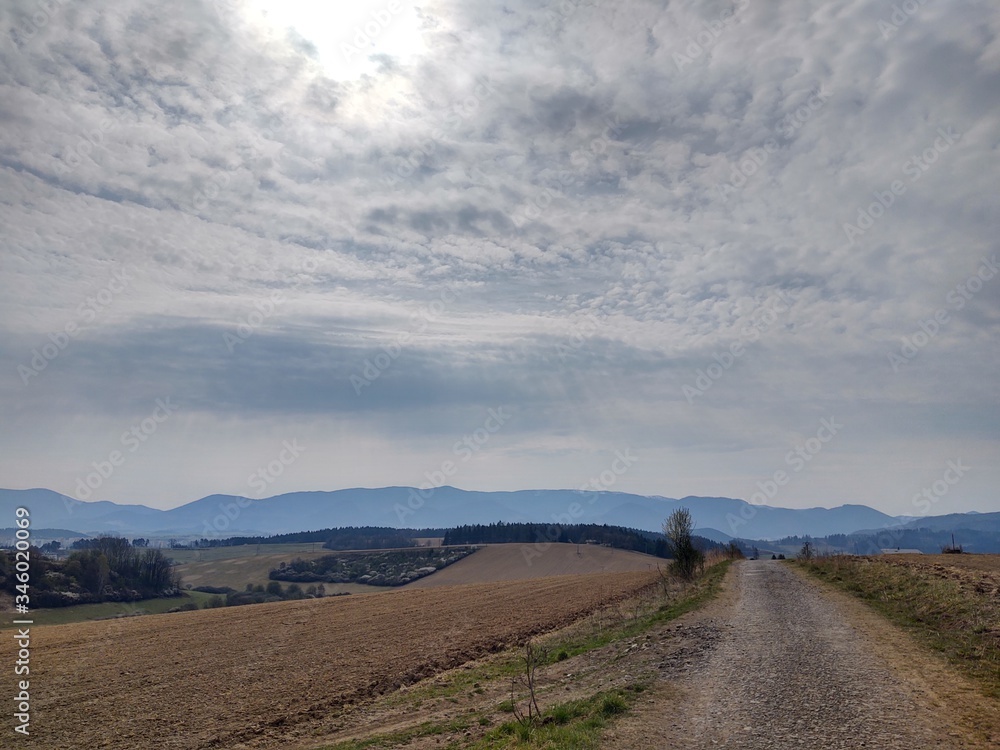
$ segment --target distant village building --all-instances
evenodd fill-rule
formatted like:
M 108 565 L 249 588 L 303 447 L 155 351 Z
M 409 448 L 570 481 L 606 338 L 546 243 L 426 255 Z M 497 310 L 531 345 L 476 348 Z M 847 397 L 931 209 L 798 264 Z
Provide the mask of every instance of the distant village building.
M 881 554 L 923 554 L 921 550 L 917 549 L 895 548 L 885 548 L 881 549 Z

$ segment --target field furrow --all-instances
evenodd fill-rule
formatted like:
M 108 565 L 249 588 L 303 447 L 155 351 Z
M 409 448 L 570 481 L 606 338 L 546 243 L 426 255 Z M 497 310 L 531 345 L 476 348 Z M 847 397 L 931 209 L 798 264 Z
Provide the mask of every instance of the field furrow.
M 39 747 L 82 748 L 255 748 L 308 746 L 310 737 L 326 734 L 338 725 L 340 716 L 373 697 L 509 645 L 528 637 L 569 623 L 603 604 L 621 599 L 655 580 L 655 573 L 636 572 L 551 578 L 388 592 L 379 595 L 306 600 L 39 628 L 33 630 L 32 694 L 32 734 Z

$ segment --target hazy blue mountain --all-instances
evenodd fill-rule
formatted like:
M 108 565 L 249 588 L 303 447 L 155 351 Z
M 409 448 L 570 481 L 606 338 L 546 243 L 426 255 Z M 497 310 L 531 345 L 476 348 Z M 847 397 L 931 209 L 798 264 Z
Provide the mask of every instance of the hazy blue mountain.
M 679 506 L 690 508 L 697 528 L 717 530 L 724 538 L 772 539 L 799 534 L 818 536 L 896 525 L 900 521 L 864 505 L 845 505 L 835 508 L 794 509 L 753 506 L 739 499 L 691 496 L 679 499 L 612 492 L 584 492 L 572 490 L 527 490 L 512 492 L 475 492 L 446 486 L 424 491 L 401 487 L 291 493 L 260 499 L 214 494 L 167 511 L 137 505 L 123 505 L 105 501 L 81 502 L 46 489 L 0 490 L 0 515 L 12 519 L 15 506 L 24 505 L 30 508 L 33 527 L 67 528 L 84 533 L 114 532 L 129 535 L 163 535 L 220 537 L 236 534 L 271 534 L 341 526 L 448 527 L 461 524 L 524 521 L 567 523 L 602 523 L 658 531 L 666 517 Z
M 28 507 L 30 514 L 31 526 L 35 528 L 64 528 L 82 532 L 94 530 L 111 531 L 119 530 L 123 532 L 142 527 L 146 524 L 155 525 L 162 511 L 141 505 L 127 505 L 104 501 L 82 502 L 47 489 L 36 488 L 25 490 L 0 489 L 0 513 L 3 519 L 8 519 L 13 523 L 15 509 L 20 506 Z
M 695 528 L 693 532 L 695 535 L 716 542 L 723 544 L 727 544 L 735 538 L 729 535 L 712 528 Z
M 1000 512 L 989 512 L 985 513 L 971 512 L 969 513 L 959 513 L 913 519 L 904 524 L 903 528 L 918 529 L 928 529 L 934 531 L 955 531 L 963 529 L 988 532 L 1000 532 Z

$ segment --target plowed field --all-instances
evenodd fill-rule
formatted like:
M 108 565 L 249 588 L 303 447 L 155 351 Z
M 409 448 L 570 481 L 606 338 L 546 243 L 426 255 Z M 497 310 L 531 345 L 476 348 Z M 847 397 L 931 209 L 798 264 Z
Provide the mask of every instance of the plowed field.
M 486 546 L 475 553 L 431 575 L 408 584 L 407 588 L 431 588 L 448 585 L 534 579 L 555 576 L 656 570 L 657 564 L 666 567 L 670 562 L 645 554 L 595 545 L 555 544 L 540 546 L 525 544 L 499 544 Z
M 374 696 L 573 621 L 605 603 L 620 599 L 654 581 L 656 573 L 619 573 L 388 592 L 380 595 L 306 600 L 32 629 L 31 693 L 32 701 L 31 746 L 49 748 L 292 748 L 312 746 L 311 738 L 329 734 L 346 711 Z M 0 650 L 7 665 L 15 662 L 13 637 Z M 15 696 L 11 670 L 0 680 L 5 695 Z
M 888 563 L 918 568 L 939 569 L 972 570 L 996 573 L 1000 573 L 1000 555 L 996 554 L 917 555 L 913 554 L 895 554 L 878 557 Z
M 887 555 L 871 558 L 872 561 L 903 568 L 940 579 L 954 581 L 964 590 L 972 594 L 985 594 L 993 596 L 995 601 L 1000 595 L 1000 555 L 945 555 Z

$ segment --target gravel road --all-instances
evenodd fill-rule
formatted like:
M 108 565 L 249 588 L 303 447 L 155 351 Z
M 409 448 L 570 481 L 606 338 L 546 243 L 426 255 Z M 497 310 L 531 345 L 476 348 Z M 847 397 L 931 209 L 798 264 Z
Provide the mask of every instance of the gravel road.
M 735 750 L 874 748 L 881 750 L 966 747 L 921 708 L 906 684 L 874 650 L 871 641 L 849 623 L 832 600 L 781 562 L 763 561 L 740 562 L 731 579 L 735 588 L 712 614 L 709 624 L 719 635 L 704 658 L 690 663 L 685 673 L 672 686 L 676 689 L 650 704 L 613 734 L 609 747 L 678 748 L 725 748 Z

